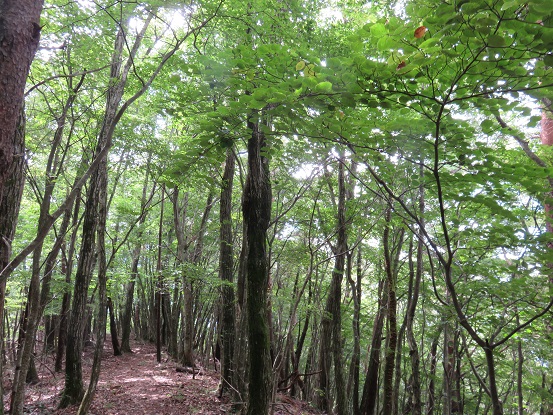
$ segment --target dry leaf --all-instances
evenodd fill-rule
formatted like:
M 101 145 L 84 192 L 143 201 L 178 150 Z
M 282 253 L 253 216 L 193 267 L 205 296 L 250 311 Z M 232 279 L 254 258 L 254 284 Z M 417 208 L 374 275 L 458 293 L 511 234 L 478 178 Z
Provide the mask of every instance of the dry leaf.
M 420 26 L 415 30 L 414 35 L 415 38 L 422 38 L 425 34 L 427 30 L 428 29 L 424 26 Z

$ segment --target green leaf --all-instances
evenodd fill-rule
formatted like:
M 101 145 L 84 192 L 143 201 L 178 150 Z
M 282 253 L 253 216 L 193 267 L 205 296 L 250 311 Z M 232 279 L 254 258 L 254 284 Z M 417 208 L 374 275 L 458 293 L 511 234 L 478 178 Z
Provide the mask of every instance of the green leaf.
M 498 48 L 506 46 L 506 42 L 504 37 L 495 34 L 491 34 L 487 39 L 487 43 L 489 47 L 496 47 Z
M 260 101 L 264 101 L 266 98 L 267 94 L 267 90 L 263 88 L 261 89 L 256 89 L 252 94 L 252 96 L 255 100 Z
M 327 81 L 324 81 L 319 83 L 315 86 L 315 90 L 316 92 L 327 93 L 331 93 L 332 91 L 332 83 Z
M 370 28 L 370 31 L 371 35 L 377 38 L 384 36 L 388 33 L 388 31 L 386 27 L 383 23 L 375 23 L 377 24 L 373 24 Z
M 487 134 L 491 133 L 495 125 L 495 124 L 492 120 L 488 119 L 485 119 L 480 125 L 482 129 L 483 132 Z
M 513 8 L 517 8 L 519 7 L 524 3 L 520 0 L 507 0 L 501 7 L 501 11 L 504 11 Z
M 545 65 L 548 66 L 553 67 L 553 54 L 548 54 L 547 56 L 546 54 L 543 60 Z

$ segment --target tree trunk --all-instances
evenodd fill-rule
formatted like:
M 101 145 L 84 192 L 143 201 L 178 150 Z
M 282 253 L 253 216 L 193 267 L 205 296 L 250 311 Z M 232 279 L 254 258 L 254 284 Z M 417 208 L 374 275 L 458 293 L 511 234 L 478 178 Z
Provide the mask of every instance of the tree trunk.
M 18 415 L 23 413 L 23 406 L 27 376 L 27 372 L 31 364 L 35 341 L 35 336 L 41 312 L 40 301 L 40 277 L 41 265 L 42 243 L 39 243 L 33 254 L 31 277 L 29 285 L 28 298 L 20 334 L 19 349 L 17 355 L 17 359 L 13 382 L 11 400 L 10 413 Z M 49 178 L 46 181 L 43 201 L 41 201 L 39 218 L 38 223 L 42 223 L 46 218 L 49 213 L 50 203 L 50 197 L 52 193 L 53 184 Z M 51 161 L 56 150 L 55 145 L 50 154 L 49 163 L 46 172 L 48 178 L 51 172 Z M 30 379 L 34 381 L 39 379 Z
M 386 209 L 386 222 L 383 239 L 383 245 L 385 260 L 385 270 L 386 274 L 388 291 L 387 295 L 388 299 L 387 308 L 387 332 L 384 373 L 383 396 L 383 415 L 391 415 L 393 410 L 393 381 L 395 361 L 395 355 L 397 344 L 397 319 L 396 315 L 397 309 L 396 286 L 395 270 L 392 261 L 392 255 L 389 240 L 391 213 L 391 206 Z
M 248 340 L 249 334 L 247 312 L 247 266 L 248 244 L 246 223 L 243 221 L 242 226 L 243 230 L 242 235 L 242 245 L 239 260 L 237 280 L 235 316 L 236 324 L 236 334 L 234 362 L 234 378 L 236 389 L 234 399 L 236 403 L 233 410 L 242 412 L 248 400 L 249 357 L 249 345 Z
M 525 409 L 524 405 L 523 392 L 523 383 L 524 361 L 524 357 L 522 345 L 522 340 L 519 339 L 517 342 L 517 373 L 516 371 L 517 379 L 517 415 L 524 415 Z M 518 309 L 517 311 L 517 325 L 521 324 L 519 323 Z
M 331 287 L 333 300 L 331 304 L 327 304 L 327 309 L 331 309 L 332 321 L 332 344 L 334 368 L 334 378 L 336 389 L 336 405 L 338 413 L 342 415 L 346 415 L 350 412 L 347 397 L 345 378 L 343 370 L 344 366 L 342 347 L 343 349 L 341 308 L 342 298 L 342 283 L 345 270 L 345 266 L 348 249 L 347 244 L 346 194 L 346 190 L 344 158 L 342 156 L 339 161 L 338 172 L 338 181 L 339 191 L 338 206 L 337 243 L 335 253 L 335 263 L 332 275 L 332 283 Z
M 193 280 L 187 273 L 183 273 L 183 282 L 184 288 L 183 292 L 184 310 L 184 325 L 183 329 L 184 333 L 183 340 L 183 356 L 181 362 L 184 366 L 195 367 L 194 346 L 195 333 L 194 320 L 194 284 Z M 190 258 L 190 262 L 194 265 L 198 265 L 202 255 L 203 249 L 203 241 L 209 216 L 213 203 L 213 196 L 211 191 L 208 196 L 205 209 L 202 217 L 193 252 Z
M 107 263 L 105 247 L 106 222 L 107 218 L 107 162 L 105 161 L 99 165 L 98 177 L 98 219 L 97 231 L 98 267 L 98 286 L 97 284 L 98 298 L 96 324 L 96 341 L 94 357 L 90 377 L 90 382 L 81 402 L 78 410 L 77 415 L 85 415 L 87 414 L 95 394 L 100 373 L 106 328 L 107 300 Z
M 351 385 L 348 395 L 351 399 L 354 415 L 360 415 L 359 396 L 360 359 L 360 345 L 361 329 L 360 324 L 362 291 L 361 288 L 362 276 L 361 245 L 359 244 L 357 248 L 356 273 L 356 281 L 351 276 L 352 262 L 351 253 L 348 257 L 348 273 L 352 294 L 354 306 L 352 325 L 354 345 L 350 370 L 350 381 Z
M 267 257 L 267 234 L 271 213 L 271 186 L 269 176 L 269 160 L 263 154 L 267 146 L 264 135 L 260 129 L 259 123 L 250 119 L 247 126 L 251 131 L 251 135 L 248 141 L 248 174 L 244 191 L 242 208 L 247 231 L 248 246 L 247 265 L 247 291 L 248 299 L 247 303 L 249 354 L 249 393 L 247 415 L 268 415 L 272 398 L 272 364 L 270 356 L 270 341 L 267 304 L 269 268 Z
M 234 263 L 233 256 L 232 211 L 232 197 L 235 163 L 235 157 L 232 148 L 227 150 L 225 167 L 222 179 L 222 186 L 220 202 L 220 247 L 219 274 L 220 278 L 223 283 L 221 297 L 221 335 L 220 333 L 222 350 L 220 396 L 235 388 L 235 383 L 233 377 L 233 371 L 234 367 L 233 360 L 234 355 L 235 319 L 234 301 L 235 297 L 233 282 Z
M 80 402 L 84 394 L 84 389 L 82 377 L 82 364 L 81 359 L 86 321 L 88 315 L 87 310 L 88 289 L 95 265 L 96 239 L 98 196 L 97 191 L 98 183 L 98 172 L 92 176 L 87 195 L 87 200 L 85 206 L 80 253 L 76 272 L 70 321 L 68 328 L 66 350 L 65 386 L 60 403 L 60 409 Z
M 150 161 L 148 161 L 142 192 L 141 207 L 141 215 L 138 224 L 137 241 L 132 252 L 131 263 L 130 281 L 127 283 L 126 287 L 125 306 L 121 323 L 122 329 L 121 351 L 127 353 L 131 353 L 130 342 L 131 325 L 133 310 L 135 284 L 138 273 L 138 267 L 142 245 L 143 225 L 146 219 L 147 192 Z
M 24 167 L 26 163 L 24 155 L 25 119 L 23 110 L 21 111 L 17 128 L 12 137 L 13 142 L 10 146 L 14 149 L 17 156 L 10 167 L 11 171 L 7 174 L 6 185 L 0 198 L 0 269 L 4 269 L 10 261 L 12 242 L 15 234 L 19 209 L 25 181 Z M 5 300 L 6 280 L 0 281 L 0 333 L 4 334 L 4 312 Z M 3 379 L 4 347 L 4 342 L 0 341 L 0 379 Z M 3 414 L 3 382 L 0 382 L 0 414 Z
M 56 356 L 55 363 L 55 371 L 60 373 L 63 369 L 62 365 L 67 341 L 68 320 L 70 301 L 70 290 L 65 290 L 62 301 L 62 305 L 60 313 L 60 323 Z M 80 202 L 81 200 L 79 191 L 79 195 L 75 200 L 75 205 L 73 211 L 72 227 L 73 229 L 70 242 L 69 249 L 62 259 L 62 272 L 65 276 L 65 283 L 70 287 L 73 264 L 73 259 L 75 250 L 78 227 L 77 225 L 79 220 Z
M 336 226 L 337 234 L 337 244 L 333 250 L 335 261 L 331 282 L 321 323 L 321 330 L 319 354 L 319 386 L 321 393 L 318 408 L 329 412 L 333 406 L 330 397 L 330 366 L 331 358 L 334 363 L 334 378 L 336 390 L 336 406 L 339 413 L 344 414 L 348 413 L 347 394 L 343 369 L 342 350 L 341 315 L 342 280 L 344 275 L 347 252 L 347 228 L 345 207 L 346 201 L 346 190 L 344 174 L 344 158 L 340 157 L 338 164 L 338 191 L 337 222 Z
M 69 224 L 71 205 L 68 205 L 64 212 L 64 218 L 53 248 L 47 257 L 44 275 L 42 282 L 42 291 L 40 287 L 40 276 L 41 272 L 43 240 L 39 241 L 33 253 L 33 262 L 29 293 L 29 299 L 25 324 L 25 333 L 22 344 L 23 351 L 18 358 L 17 368 L 14 377 L 14 387 L 12 395 L 12 412 L 17 414 L 22 406 L 25 392 L 25 382 L 22 380 L 28 378 L 26 371 L 30 367 L 36 372 L 32 358 L 34 347 L 36 330 L 44 309 L 50 296 L 50 283 L 56 260 Z M 60 156 L 60 145 L 62 141 L 67 119 L 67 115 L 84 80 L 84 74 L 75 88 L 71 88 L 61 113 L 57 119 L 57 127 L 55 131 L 46 166 L 44 191 L 40 205 L 40 210 L 37 229 L 40 234 L 40 225 L 46 222 L 50 212 L 51 202 L 57 178 L 62 168 L 61 161 L 65 158 Z M 31 375 L 32 381 L 38 381 L 38 377 Z M 77 180 L 75 180 L 74 187 L 76 186 Z
M 164 205 L 165 195 L 165 187 L 163 184 L 161 191 L 161 199 L 160 216 L 158 233 L 157 260 L 156 270 L 157 276 L 156 288 L 154 293 L 155 297 L 155 317 L 156 337 L 155 335 L 156 343 L 156 361 L 161 364 L 162 332 L 161 334 L 162 326 L 162 315 L 161 304 L 163 285 L 163 277 L 162 273 L 163 269 L 162 262 L 162 250 L 163 228 Z
M 115 318 L 113 304 L 111 298 L 107 296 L 107 308 L 109 313 L 110 327 L 110 332 L 114 356 L 118 356 L 123 355 L 119 344 L 117 332 L 117 326 Z
M 373 324 L 372 337 L 369 358 L 369 365 L 367 369 L 366 377 L 364 385 L 360 411 L 362 415 L 374 415 L 375 411 L 378 394 L 378 383 L 380 363 L 380 358 L 383 326 L 386 313 L 387 295 L 388 289 L 386 280 L 380 282 L 379 292 L 380 291 L 379 307 Z
M 422 411 L 421 386 L 420 379 L 420 359 L 418 347 L 414 334 L 413 326 L 418 302 L 423 271 L 423 257 L 425 248 L 423 231 L 424 227 L 424 214 L 425 208 L 424 187 L 422 180 L 419 189 L 419 213 L 420 221 L 417 239 L 416 268 L 414 268 L 412 262 L 412 255 L 409 256 L 410 266 L 410 272 L 409 295 L 406 317 L 406 337 L 409 348 L 409 352 L 411 367 L 411 374 L 409 380 L 407 412 L 413 415 L 421 415 Z M 420 177 L 423 178 L 424 171 L 422 161 L 420 167 Z
M 40 16 L 43 5 L 43 0 L 3 0 L 0 4 L 0 47 L 2 51 L 0 55 L 0 79 L 4 80 L 0 84 L 0 206 L 2 203 L 2 199 L 12 192 L 8 189 L 4 194 L 4 188 L 12 185 L 5 182 L 12 173 L 12 162 L 14 157 L 19 157 L 23 154 L 18 151 L 14 138 L 23 106 L 25 85 L 31 64 L 39 43 L 41 27 L 40 22 Z
M 99 195 L 106 190 L 101 187 L 107 185 L 103 175 L 103 169 L 107 175 L 106 154 L 100 162 L 90 179 L 83 221 L 82 240 L 76 274 L 70 323 L 67 337 L 65 385 L 60 403 L 60 409 L 81 401 L 84 394 L 81 357 L 86 319 L 88 315 L 87 307 L 88 290 L 95 264 L 97 227 L 100 216 L 99 207 L 102 202 Z M 116 36 L 114 52 L 111 64 L 111 78 L 120 80 L 113 84 L 108 91 L 104 118 L 101 130 L 99 135 L 95 153 L 100 154 L 104 148 L 111 146 L 112 137 L 115 126 L 117 109 L 121 100 L 126 79 L 121 74 L 121 59 L 124 42 L 124 34 L 121 27 Z
M 435 383 L 437 364 L 437 350 L 440 336 L 438 334 L 432 343 L 430 351 L 430 366 L 428 390 L 428 398 L 426 410 L 426 415 L 434 415 L 436 407 Z

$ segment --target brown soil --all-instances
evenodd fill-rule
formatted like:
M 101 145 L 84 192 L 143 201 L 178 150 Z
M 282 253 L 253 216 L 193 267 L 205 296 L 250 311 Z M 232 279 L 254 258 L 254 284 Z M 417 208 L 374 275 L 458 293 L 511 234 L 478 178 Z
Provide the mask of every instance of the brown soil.
M 98 386 L 89 414 L 94 415 L 180 415 L 188 414 L 209 415 L 232 413 L 232 405 L 226 400 L 218 400 L 217 393 L 219 378 L 216 372 L 204 369 L 193 378 L 192 374 L 176 372 L 177 364 L 165 356 L 159 365 L 156 361 L 155 346 L 149 343 L 133 345 L 133 353 L 115 357 L 110 349 L 111 345 L 106 342 L 102 362 L 102 369 Z M 61 410 L 57 408 L 64 383 L 63 374 L 51 373 L 52 361 L 42 363 L 38 362 L 41 380 L 37 385 L 28 385 L 25 413 L 39 415 L 74 415 L 78 411 L 76 406 Z M 275 406 L 275 415 L 284 414 L 302 415 L 312 413 L 306 404 L 283 396 Z M 85 372 L 85 379 L 88 380 L 90 366 L 92 362 L 93 350 L 87 348 L 83 357 L 83 368 Z

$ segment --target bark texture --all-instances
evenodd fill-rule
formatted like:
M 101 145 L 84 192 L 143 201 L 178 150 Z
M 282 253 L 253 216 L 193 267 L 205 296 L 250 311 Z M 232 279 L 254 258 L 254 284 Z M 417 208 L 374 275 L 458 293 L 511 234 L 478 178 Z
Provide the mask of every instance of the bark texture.
M 40 36 L 40 16 L 43 5 L 43 0 L 3 0 L 0 4 L 0 77 L 1 81 L 0 86 L 0 201 L 1 199 L 5 181 L 10 173 L 10 169 L 14 155 L 17 155 L 13 140 L 17 127 L 18 121 L 23 105 L 25 84 L 30 68 L 31 63 L 38 47 Z
M 234 269 L 233 250 L 232 219 L 232 198 L 233 182 L 235 166 L 235 157 L 232 149 L 228 149 L 226 159 L 224 172 L 222 180 L 222 186 L 220 204 L 220 249 L 219 272 L 220 278 L 223 283 L 221 297 L 222 297 L 221 326 L 221 339 L 222 351 L 221 374 L 221 388 L 220 393 L 221 397 L 226 391 L 231 391 L 234 385 L 233 378 L 234 335 L 235 325 L 234 299 L 233 274 Z
M 9 146 L 15 150 L 16 157 L 10 167 L 10 171 L 6 172 L 7 178 L 0 200 L 0 269 L 4 269 L 9 262 L 11 254 L 11 246 L 15 233 L 20 204 L 25 181 L 25 176 L 24 172 L 25 164 L 25 146 L 24 142 L 25 132 L 25 120 L 23 111 L 21 111 L 18 128 L 12 137 L 12 142 Z M 3 310 L 4 302 L 4 298 L 2 294 L 0 305 L 0 311 Z M 0 319 L 0 328 L 4 321 Z M 5 280 L 0 284 L 5 287 Z
M 25 181 L 24 169 L 26 164 L 24 155 L 25 119 L 23 110 L 22 109 L 18 122 L 18 126 L 12 138 L 12 142 L 11 146 L 17 155 L 14 162 L 10 165 L 10 170 L 7 175 L 6 185 L 3 190 L 3 197 L 0 198 L 0 270 L 7 266 L 10 259 L 12 242 L 15 234 L 21 199 Z M 0 281 L 0 333 L 4 333 L 4 315 L 6 280 Z M 0 382 L 0 413 L 3 413 L 3 382 Z M 0 379 L 2 379 L 4 358 L 0 358 Z M 5 342 L 0 341 L 0 356 L 4 356 L 2 348 Z
M 269 275 L 269 269 L 266 241 L 271 212 L 271 188 L 269 176 L 269 160 L 262 154 L 266 146 L 265 138 L 259 127 L 259 123 L 248 120 L 248 126 L 251 131 L 251 135 L 248 141 L 248 174 L 243 199 L 243 212 L 248 241 L 247 270 L 247 302 L 249 353 L 249 393 L 247 415 L 268 415 L 272 398 L 272 365 L 270 353 L 270 335 L 269 331 L 267 299 Z

